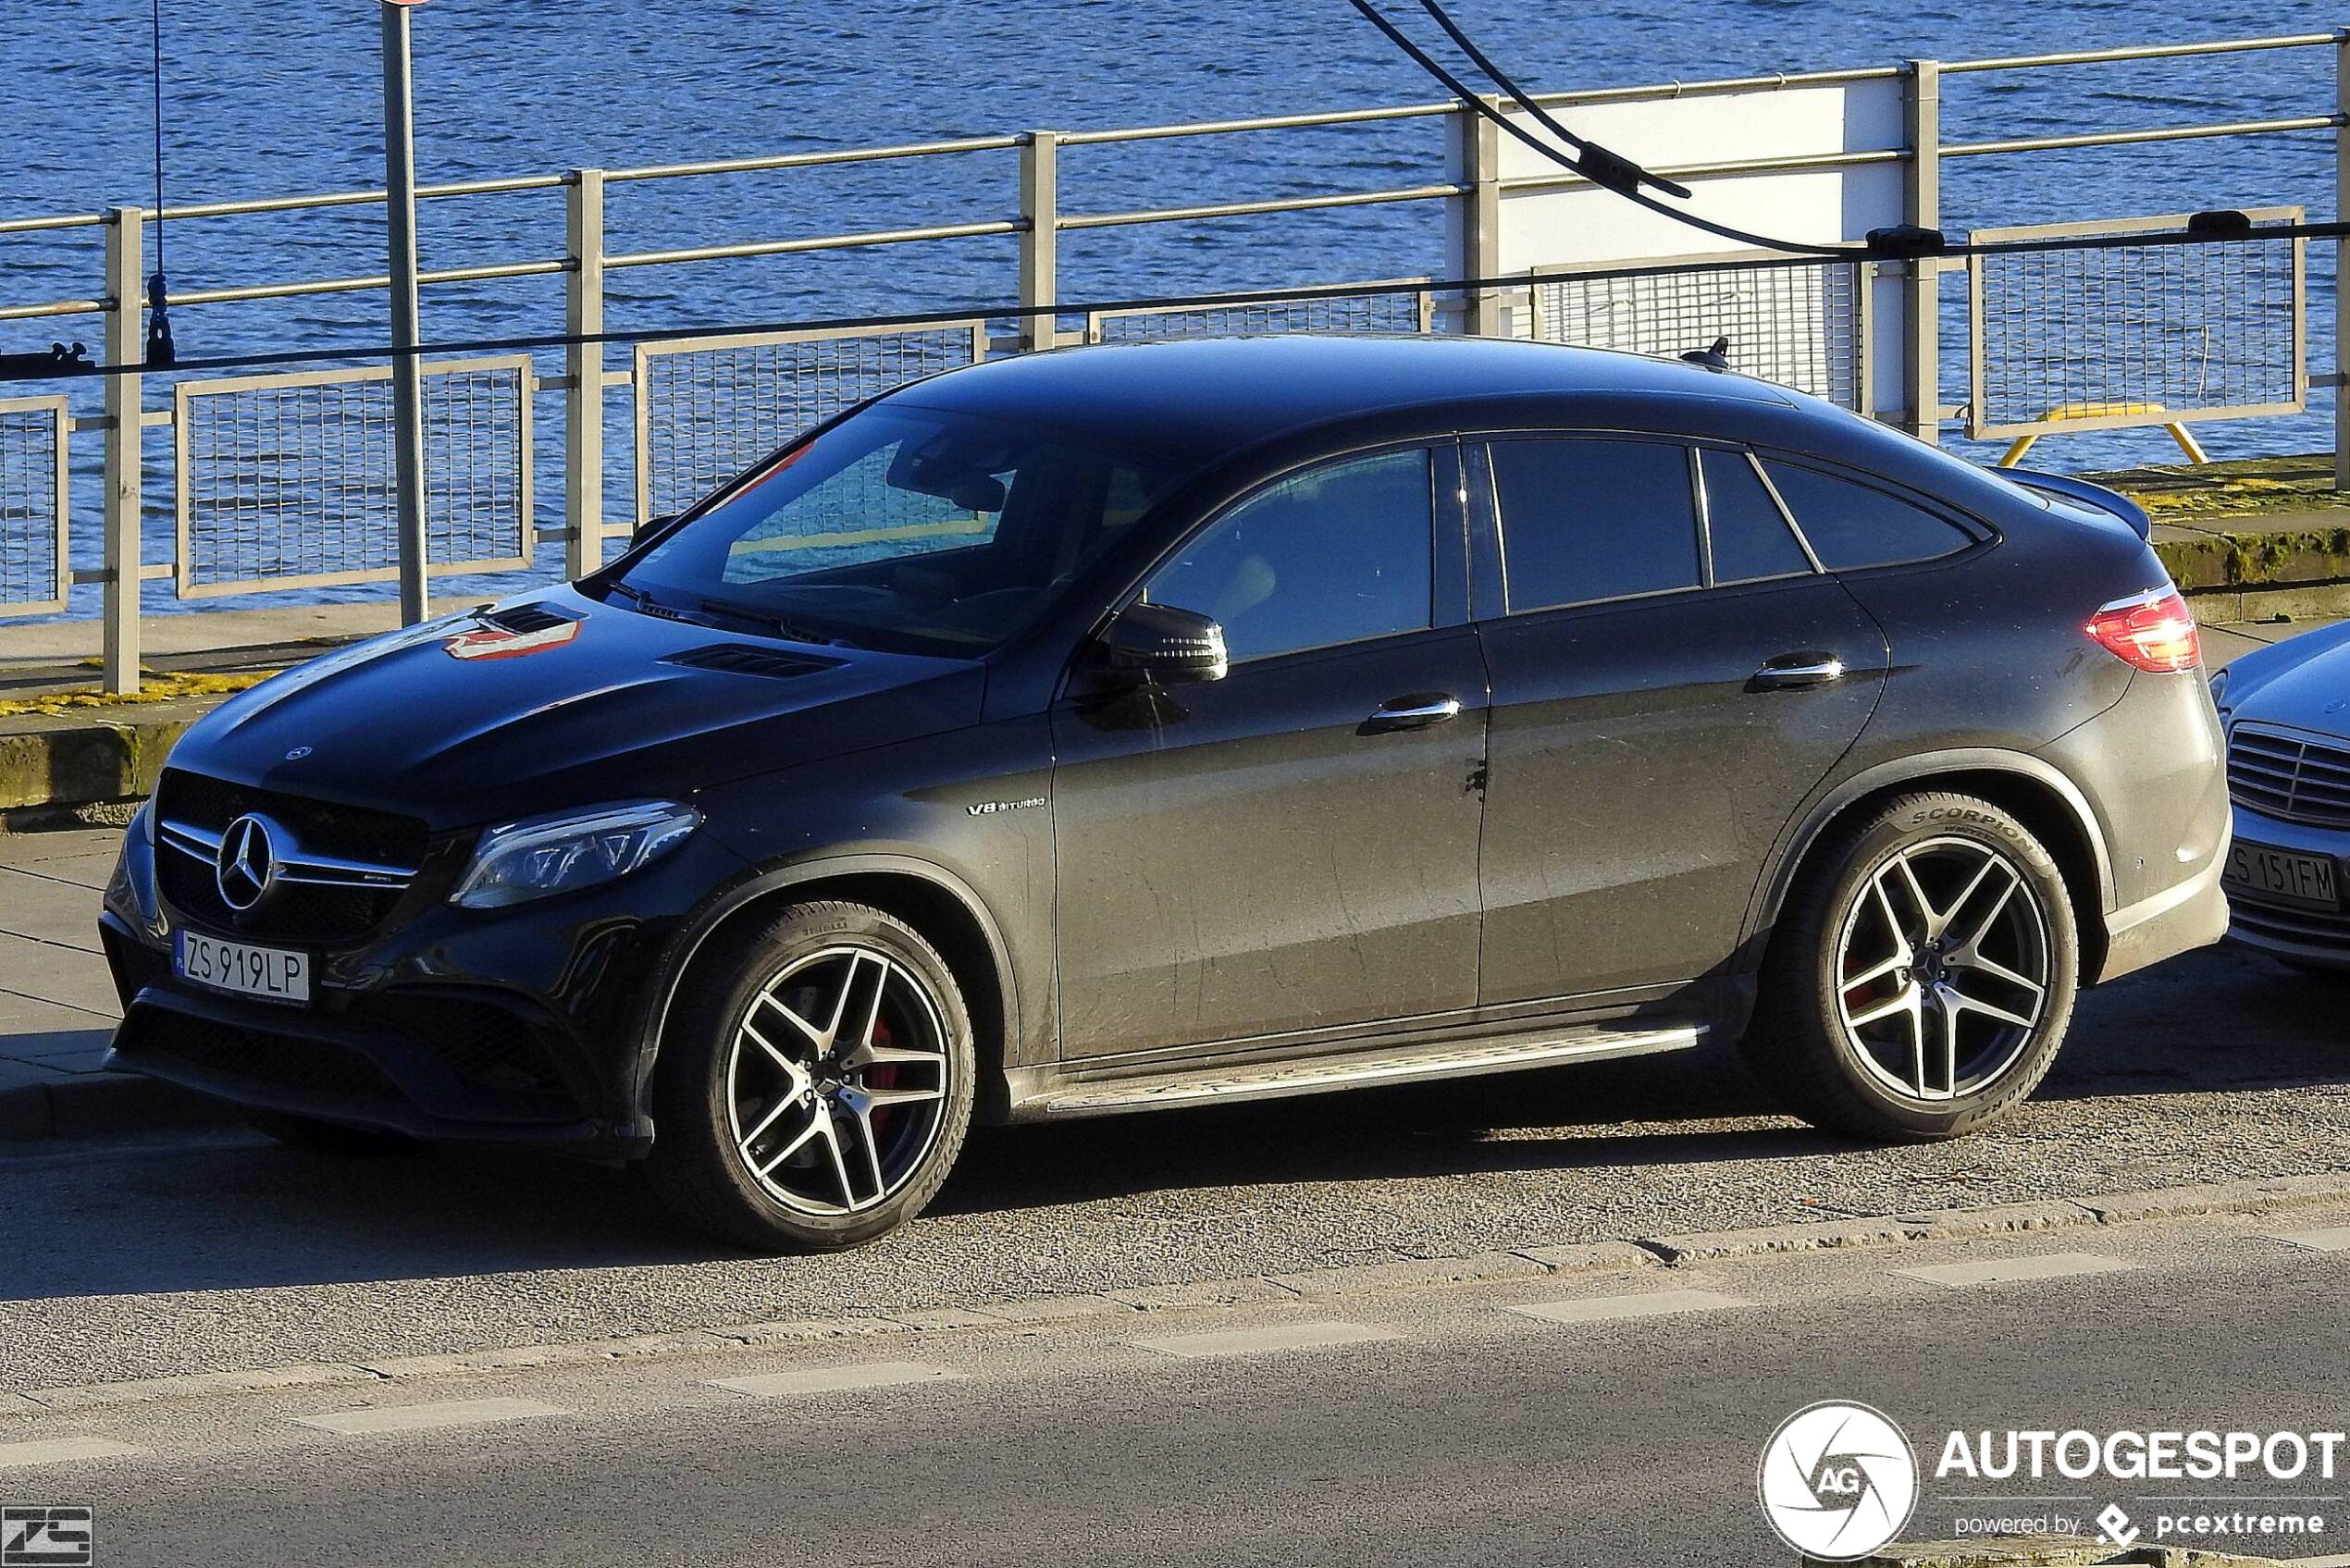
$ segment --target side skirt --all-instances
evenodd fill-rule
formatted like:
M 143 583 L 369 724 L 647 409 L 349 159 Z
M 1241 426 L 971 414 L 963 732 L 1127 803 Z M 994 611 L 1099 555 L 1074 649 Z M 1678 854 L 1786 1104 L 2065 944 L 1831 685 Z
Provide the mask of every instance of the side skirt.
M 1206 1103 L 1228 1103 L 1534 1068 L 1572 1062 L 1638 1056 L 1692 1048 L 1707 1034 L 1706 1025 L 1614 1031 L 1583 1028 L 1509 1036 L 1466 1046 L 1454 1042 L 1430 1046 L 1380 1049 L 1243 1067 L 1221 1065 L 1086 1083 L 1046 1080 L 1033 1069 L 1010 1074 L 1012 1093 L 1011 1120 L 1033 1121 L 1118 1114 Z

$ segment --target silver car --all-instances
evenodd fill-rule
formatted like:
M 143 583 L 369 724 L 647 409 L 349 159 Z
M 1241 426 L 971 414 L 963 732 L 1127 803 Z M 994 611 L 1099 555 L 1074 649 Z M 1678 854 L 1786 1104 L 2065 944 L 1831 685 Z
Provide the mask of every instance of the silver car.
M 2350 863 L 2350 623 L 2344 623 L 2241 657 L 2214 677 L 2211 689 L 2228 735 L 2228 779 L 2234 808 L 2234 843 L 2224 875 L 2232 906 L 2231 937 L 2306 968 L 2350 971 L 2350 915 L 2344 904 L 2344 866 Z

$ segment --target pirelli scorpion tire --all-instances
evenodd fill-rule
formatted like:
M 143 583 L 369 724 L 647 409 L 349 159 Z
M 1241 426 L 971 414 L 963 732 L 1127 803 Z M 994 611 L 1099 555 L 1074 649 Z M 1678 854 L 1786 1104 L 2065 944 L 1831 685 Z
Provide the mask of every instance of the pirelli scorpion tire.
M 875 1239 L 919 1212 L 938 1191 L 961 1147 L 971 1118 L 976 1068 L 970 1016 L 953 972 L 922 935 L 892 915 L 856 903 L 803 903 L 734 936 L 696 968 L 661 1043 L 653 1085 L 654 1142 L 646 1168 L 657 1191 L 681 1217 L 710 1233 L 761 1251 L 842 1250 Z
M 2006 809 L 1968 795 L 1935 792 L 1901 796 L 1819 846 L 1803 866 L 1766 952 L 1757 1014 L 1745 1043 L 1750 1066 L 1796 1114 L 1824 1128 L 1876 1139 L 1933 1140 L 1972 1132 L 2012 1111 L 2044 1079 L 2064 1037 L 2078 982 L 2080 941 L 2062 874 L 2045 846 Z

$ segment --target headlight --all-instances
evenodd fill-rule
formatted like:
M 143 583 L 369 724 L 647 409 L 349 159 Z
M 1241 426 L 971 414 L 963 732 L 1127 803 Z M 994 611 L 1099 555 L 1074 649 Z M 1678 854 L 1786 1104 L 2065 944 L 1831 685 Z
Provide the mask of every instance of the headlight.
M 487 830 L 450 899 L 454 905 L 476 908 L 498 907 L 610 882 L 637 870 L 675 847 L 701 822 L 700 813 L 689 807 L 672 802 L 646 800 L 521 821 Z
M 2212 673 L 2208 683 L 2209 693 L 2216 708 L 2224 713 L 2226 710 L 2225 694 L 2229 680 L 2230 667 L 2223 667 Z

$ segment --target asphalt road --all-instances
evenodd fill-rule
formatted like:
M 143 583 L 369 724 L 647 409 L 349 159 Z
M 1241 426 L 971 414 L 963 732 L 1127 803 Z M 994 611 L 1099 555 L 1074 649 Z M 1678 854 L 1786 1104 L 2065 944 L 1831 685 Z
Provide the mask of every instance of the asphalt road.
M 1876 1148 L 1829 1139 L 1774 1114 L 1727 1051 L 1434 1086 L 982 1134 L 928 1216 L 873 1248 L 844 1256 L 779 1260 L 734 1256 L 673 1228 L 630 1174 L 501 1153 L 445 1151 L 365 1162 L 300 1154 L 234 1133 L 18 1155 L 0 1164 L 0 1390 L 286 1363 L 456 1350 L 856 1312 L 864 1313 L 1515 1247 L 2350 1168 L 2350 991 L 2230 952 L 2212 951 L 2087 994 L 2054 1079 L 2010 1128 L 1953 1144 Z
M 119 1445 L 114 1457 L 9 1468 L 0 1445 L 0 1500 L 93 1505 L 102 1562 L 1035 1564 L 1042 1563 L 1787 1564 L 1753 1500 L 1762 1444 L 1783 1417 L 1821 1399 L 1864 1399 L 1899 1422 L 1926 1467 L 1910 1538 L 1950 1534 L 1959 1517 L 2057 1509 L 2084 1519 L 2115 1501 L 2144 1529 L 2161 1512 L 2243 1508 L 2345 1514 L 2317 1537 L 2236 1537 L 2208 1543 L 2299 1557 L 2350 1549 L 2350 1483 L 1972 1482 L 1932 1474 L 1949 1431 L 1983 1428 L 2341 1430 L 2350 1320 L 2340 1303 L 2344 1258 L 2273 1239 L 2278 1221 L 2216 1220 L 1978 1244 L 1758 1260 L 1638 1279 L 1546 1280 L 1367 1300 L 936 1334 L 881 1352 L 844 1345 L 526 1371 L 379 1392 L 323 1389 L 0 1421 L 0 1444 L 66 1438 Z M 2037 1257 L 2056 1277 L 1959 1284 L 1906 1271 Z M 1704 1290 L 1673 1315 L 1628 1317 L 1621 1291 Z M 1602 1320 L 1566 1323 L 1509 1310 L 1564 1298 Z M 876 1368 L 860 1355 L 911 1358 L 916 1368 Z M 844 1374 L 883 1386 L 822 1389 Z M 2288 1222 L 2339 1227 L 2339 1214 Z

